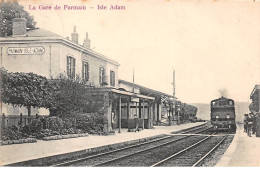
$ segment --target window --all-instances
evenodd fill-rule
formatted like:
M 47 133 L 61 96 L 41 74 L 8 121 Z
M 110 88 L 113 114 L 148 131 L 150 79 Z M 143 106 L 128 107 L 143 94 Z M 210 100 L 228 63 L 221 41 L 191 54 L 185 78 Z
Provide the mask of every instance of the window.
M 102 67 L 100 67 L 99 74 L 99 80 L 100 84 L 103 84 L 104 82 L 105 73 L 105 69 Z
M 75 60 L 76 62 L 75 58 L 71 57 L 72 56 L 67 56 L 67 74 L 70 79 L 75 79 Z
M 110 84 L 111 86 L 115 86 L 115 72 L 114 71 L 110 71 Z
M 82 64 L 82 79 L 88 81 L 89 81 L 89 64 L 87 62 L 83 61 Z

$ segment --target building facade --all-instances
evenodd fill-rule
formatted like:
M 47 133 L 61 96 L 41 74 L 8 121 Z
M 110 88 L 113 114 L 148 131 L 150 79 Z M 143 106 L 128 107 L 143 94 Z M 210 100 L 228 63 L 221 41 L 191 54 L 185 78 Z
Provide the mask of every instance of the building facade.
M 135 114 L 139 115 L 141 111 L 142 112 L 143 112 L 142 108 L 144 107 L 145 118 L 145 122 L 150 125 L 149 126 L 164 124 L 169 124 L 169 120 L 170 118 L 170 122 L 174 117 L 174 113 L 172 107 L 171 108 L 166 106 L 163 102 L 164 100 L 169 99 L 173 100 L 173 96 L 159 91 L 155 90 L 136 84 L 120 79 L 119 80 L 119 88 L 123 88 L 127 91 L 133 91 L 136 93 L 154 98 L 153 102 L 147 103 L 144 106 L 143 103 L 136 104 L 132 104 L 131 107 L 132 116 Z M 139 109 L 140 107 L 140 111 L 138 111 Z
M 0 43 L 1 67 L 5 68 L 8 72 L 23 72 L 27 73 L 31 72 L 48 78 L 49 79 L 59 77 L 59 75 L 65 75 L 72 79 L 79 78 L 87 81 L 87 85 L 92 86 L 88 94 L 91 97 L 98 97 L 100 102 L 102 102 L 100 109 L 101 109 L 104 117 L 104 132 L 108 132 L 117 129 L 120 131 L 122 127 L 126 128 L 130 128 L 134 121 L 130 107 L 142 100 L 143 104 L 148 104 L 154 100 L 155 98 L 119 89 L 118 78 L 118 71 L 119 63 L 101 54 L 90 49 L 90 41 L 87 33 L 83 45 L 78 44 L 78 34 L 75 26 L 71 36 L 71 40 L 60 36 L 44 29 L 26 30 L 26 20 L 20 18 L 15 18 L 13 21 L 13 35 L 8 37 L 0 37 Z M 16 107 L 2 103 L 1 104 L 1 112 L 8 116 L 11 115 L 27 115 L 27 109 L 23 107 Z M 49 115 L 49 110 L 42 108 L 38 109 L 31 109 L 31 115 Z M 138 110 L 139 115 L 145 119 L 145 113 L 140 113 Z M 150 128 L 150 125 L 142 125 L 141 128 Z
M 118 88 L 118 71 L 119 63 L 109 58 L 90 49 L 90 41 L 87 33 L 83 45 L 78 44 L 78 34 L 75 27 L 70 40 L 43 29 L 38 29 L 26 31 L 26 20 L 21 18 L 15 18 L 13 21 L 13 35 L 9 37 L 4 37 L 0 38 L 1 58 L 1 66 L 10 72 L 23 72 L 27 73 L 32 72 L 36 74 L 44 76 L 48 78 L 55 78 L 62 74 L 66 74 L 69 78 L 74 79 L 77 77 L 86 80 L 88 85 L 96 87 L 109 87 Z M 6 114 L 17 114 L 18 112 L 26 114 L 26 109 L 22 108 L 16 108 L 3 104 L 2 107 L 2 112 Z M 41 114 L 48 114 L 48 111 L 41 109 L 33 109 L 32 114 L 38 113 Z
M 251 93 L 250 98 L 252 101 L 251 105 L 250 106 L 250 111 L 255 114 L 258 113 L 260 113 L 260 85 L 255 85 L 255 86 L 252 92 Z
M 76 26 L 71 35 L 71 40 L 60 36 L 44 29 L 26 30 L 26 20 L 21 18 L 15 18 L 13 21 L 13 35 L 8 37 L 0 37 L 0 43 L 1 67 L 5 68 L 8 72 L 23 72 L 27 73 L 31 72 L 48 78 L 49 79 L 59 77 L 59 75 L 65 75 L 72 80 L 78 78 L 87 81 L 87 85 L 91 86 L 88 92 L 90 98 L 100 98 L 96 101 L 103 104 L 98 109 L 102 110 L 102 115 L 104 118 L 104 132 L 109 132 L 118 129 L 120 133 L 121 128 L 135 128 L 135 114 L 139 119 L 140 127 L 149 129 L 156 125 L 162 125 L 160 124 L 171 125 L 176 120 L 176 116 L 174 108 L 175 98 L 171 95 L 129 82 L 118 79 L 118 73 L 119 63 L 101 54 L 90 49 L 90 40 L 87 33 L 82 46 L 78 42 L 79 35 L 76 31 Z M 7 115 L 27 115 L 27 109 L 1 103 L 1 113 Z M 41 108 L 31 110 L 31 115 L 49 115 L 49 110 Z M 88 101 L 92 103 L 94 99 Z M 100 110 L 93 110 L 98 112 Z M 172 103 L 167 105 L 166 103 Z

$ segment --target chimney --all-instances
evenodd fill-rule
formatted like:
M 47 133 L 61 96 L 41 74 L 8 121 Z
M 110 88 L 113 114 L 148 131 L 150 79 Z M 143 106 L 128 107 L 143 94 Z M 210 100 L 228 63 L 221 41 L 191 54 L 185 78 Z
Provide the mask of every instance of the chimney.
M 90 45 L 91 41 L 88 37 L 88 33 L 86 33 L 86 38 L 84 40 L 83 46 L 87 48 L 90 48 Z
M 26 34 L 26 26 L 27 20 L 24 18 L 13 18 L 12 23 L 13 21 L 13 26 L 12 30 L 13 36 L 22 36 Z
M 78 43 L 78 33 L 76 31 L 76 26 L 74 26 L 74 29 L 72 35 L 71 33 L 72 42 L 77 43 Z

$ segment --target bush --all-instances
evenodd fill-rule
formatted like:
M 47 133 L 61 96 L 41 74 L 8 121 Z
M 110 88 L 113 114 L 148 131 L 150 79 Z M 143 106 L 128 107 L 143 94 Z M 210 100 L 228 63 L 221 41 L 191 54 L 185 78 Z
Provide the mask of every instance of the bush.
M 17 140 L 22 138 L 22 132 L 21 134 L 18 130 L 18 127 L 17 127 L 13 125 L 14 126 L 7 127 L 3 129 L 3 133 L 2 140 Z
M 76 134 L 62 135 L 58 135 L 46 137 L 43 137 L 43 140 L 47 141 L 52 140 L 66 139 L 70 138 L 85 137 L 89 135 L 85 133 L 83 134 Z
M 81 134 L 86 133 L 103 135 L 103 130 L 104 126 L 103 125 L 104 121 L 103 116 L 97 113 L 89 113 L 83 114 L 75 113 L 69 118 L 52 117 L 46 118 L 40 118 L 32 120 L 32 122 L 28 125 L 23 126 L 19 132 L 18 127 L 14 126 L 8 127 L 4 129 L 3 134 L 3 140 L 18 140 L 23 138 L 34 137 L 38 139 L 42 139 L 45 137 L 65 135 L 72 134 Z M 15 143 L 20 143 L 19 141 L 15 141 Z
M 76 122 L 76 129 L 80 129 L 85 132 L 90 132 L 92 130 L 99 132 L 103 132 L 104 125 L 103 124 L 103 116 L 97 113 L 87 113 L 85 114 L 77 115 L 75 116 Z

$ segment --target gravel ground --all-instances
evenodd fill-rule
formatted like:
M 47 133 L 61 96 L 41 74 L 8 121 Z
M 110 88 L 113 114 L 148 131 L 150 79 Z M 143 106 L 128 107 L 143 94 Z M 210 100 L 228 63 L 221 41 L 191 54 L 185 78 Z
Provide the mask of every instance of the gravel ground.
M 197 166 L 204 167 L 214 167 L 218 162 L 227 149 L 231 143 L 234 137 L 233 135 L 229 135 L 225 141 L 215 150 L 213 154 L 209 155 L 200 165 Z

